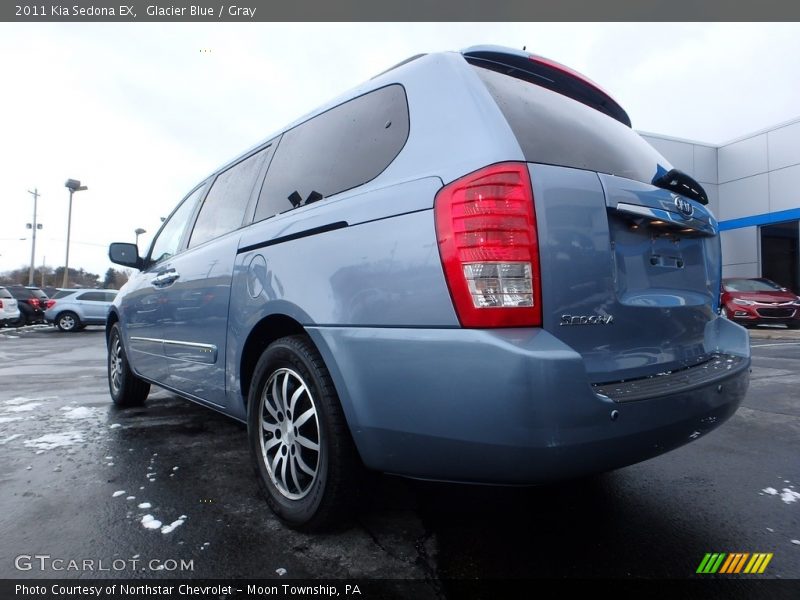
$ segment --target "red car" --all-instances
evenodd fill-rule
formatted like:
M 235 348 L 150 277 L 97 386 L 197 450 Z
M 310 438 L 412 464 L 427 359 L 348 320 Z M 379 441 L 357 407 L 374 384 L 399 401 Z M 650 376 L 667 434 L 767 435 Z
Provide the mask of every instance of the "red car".
M 750 326 L 762 324 L 786 324 L 789 329 L 800 329 L 800 298 L 794 293 L 770 280 L 763 278 L 727 278 L 722 280 L 721 314 L 725 317 L 745 326 Z

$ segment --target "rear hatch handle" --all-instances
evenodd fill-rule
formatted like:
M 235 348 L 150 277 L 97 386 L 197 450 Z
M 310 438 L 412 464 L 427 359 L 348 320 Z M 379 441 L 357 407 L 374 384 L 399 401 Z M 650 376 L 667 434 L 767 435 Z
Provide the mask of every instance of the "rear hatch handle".
M 599 174 L 606 195 L 607 207 L 635 220 L 641 220 L 652 226 L 675 230 L 681 233 L 712 236 L 718 234 L 718 223 L 709 210 L 698 201 L 665 189 L 609 175 Z

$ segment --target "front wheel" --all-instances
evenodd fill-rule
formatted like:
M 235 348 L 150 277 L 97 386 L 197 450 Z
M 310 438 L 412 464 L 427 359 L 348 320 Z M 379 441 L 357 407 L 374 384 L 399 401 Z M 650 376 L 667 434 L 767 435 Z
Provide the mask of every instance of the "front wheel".
M 150 384 L 136 376 L 132 371 L 128 363 L 121 337 L 119 325 L 115 323 L 112 327 L 109 335 L 108 348 L 108 378 L 110 394 L 114 403 L 118 406 L 123 407 L 142 405 L 149 394 Z
M 75 313 L 68 311 L 59 314 L 56 320 L 56 325 L 61 332 L 73 332 L 79 330 L 81 327 L 80 321 L 78 317 Z
M 309 531 L 329 528 L 348 516 L 358 498 L 363 482 L 363 470 L 328 370 L 317 350 L 304 334 L 279 339 L 268 346 L 257 362 L 248 396 L 248 432 L 250 448 L 261 489 L 269 505 L 279 518 L 291 527 Z

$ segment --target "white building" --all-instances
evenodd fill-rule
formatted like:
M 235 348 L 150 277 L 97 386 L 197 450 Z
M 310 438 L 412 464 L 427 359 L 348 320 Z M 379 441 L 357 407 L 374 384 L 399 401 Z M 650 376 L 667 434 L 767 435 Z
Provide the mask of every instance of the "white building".
M 768 277 L 800 294 L 800 260 L 798 249 L 800 234 L 800 118 L 717 146 L 655 134 L 641 132 L 642 136 L 671 162 L 673 166 L 688 173 L 704 186 L 709 196 L 709 205 L 720 223 L 724 277 Z

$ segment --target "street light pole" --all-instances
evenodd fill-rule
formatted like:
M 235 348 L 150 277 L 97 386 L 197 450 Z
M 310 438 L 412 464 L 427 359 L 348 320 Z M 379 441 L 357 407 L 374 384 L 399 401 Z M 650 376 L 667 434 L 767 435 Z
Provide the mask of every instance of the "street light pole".
M 32 193 L 29 189 L 28 192 L 34 197 L 34 204 L 32 228 L 32 245 L 28 284 L 30 286 L 34 286 L 34 270 L 35 250 L 36 242 L 37 220 L 37 203 L 39 195 L 37 187 Z
M 78 180 L 68 179 L 64 185 L 69 189 L 69 199 L 68 222 L 66 246 L 66 252 L 65 265 L 62 283 L 62 287 L 68 287 L 69 252 L 70 244 L 71 222 L 72 200 L 73 193 L 80 191 L 88 190 L 88 186 L 81 186 L 81 182 Z

